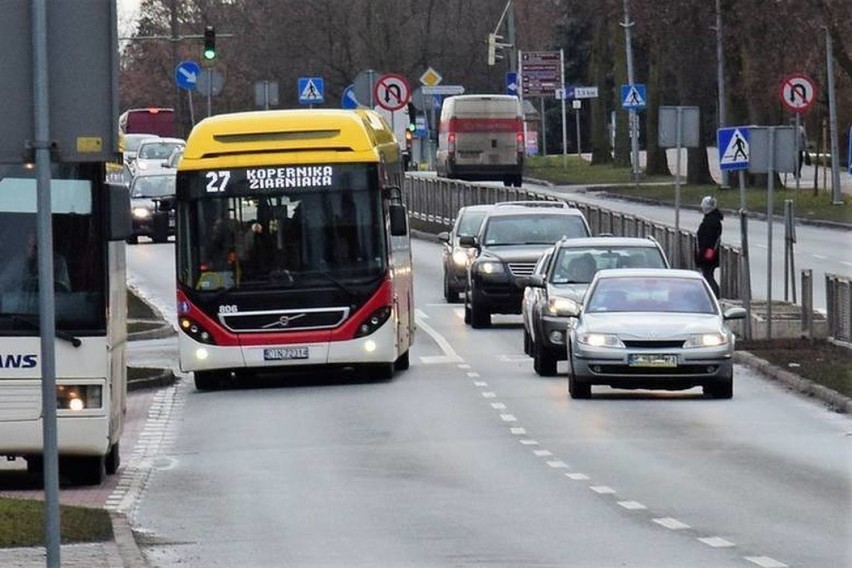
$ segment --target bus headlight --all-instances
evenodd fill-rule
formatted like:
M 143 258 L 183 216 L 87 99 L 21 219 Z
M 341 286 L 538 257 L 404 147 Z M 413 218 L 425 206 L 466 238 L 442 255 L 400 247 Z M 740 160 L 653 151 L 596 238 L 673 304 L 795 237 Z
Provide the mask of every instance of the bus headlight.
M 96 409 L 101 409 L 103 401 L 102 385 L 57 385 L 57 409 L 77 411 Z
M 217 344 L 211 334 L 199 324 L 185 316 L 181 316 L 178 321 L 181 330 L 198 342 L 213 345 Z
M 355 334 L 356 338 L 369 335 L 375 331 L 389 319 L 391 312 L 389 305 L 376 310 L 365 319 L 359 326 Z
M 136 207 L 132 209 L 133 216 L 138 219 L 146 219 L 151 217 L 152 213 L 148 208 L 144 207 Z

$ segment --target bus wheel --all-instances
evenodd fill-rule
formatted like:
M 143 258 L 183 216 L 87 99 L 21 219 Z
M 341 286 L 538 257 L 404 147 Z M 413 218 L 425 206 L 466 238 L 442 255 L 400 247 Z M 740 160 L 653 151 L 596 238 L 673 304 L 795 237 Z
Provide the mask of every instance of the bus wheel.
M 119 443 L 117 442 L 112 445 L 109 452 L 106 457 L 105 468 L 106 466 L 106 474 L 111 475 L 117 473 L 120 463 Z
M 513 181 L 513 185 L 516 187 L 522 187 L 523 180 L 521 175 L 515 177 Z
M 403 371 L 409 369 L 410 365 L 410 361 L 409 350 L 406 351 L 406 352 L 399 356 L 399 358 L 395 361 L 394 366 L 395 370 L 399 371 Z
M 505 177 L 503 180 L 503 185 L 506 187 L 513 185 L 513 178 L 509 177 Z
M 395 367 L 395 363 L 377 363 L 367 365 L 364 370 L 364 374 L 365 378 L 375 381 L 388 381 L 393 378 Z
M 486 306 L 479 304 L 475 302 L 471 302 L 471 324 L 473 328 L 477 329 L 490 327 L 491 323 L 491 316 L 490 312 Z
M 105 480 L 106 472 L 106 460 L 105 456 L 87 456 L 83 457 L 70 457 L 60 458 L 60 473 L 64 474 L 71 484 L 76 486 L 80 485 L 87 486 L 99 485 Z
M 194 383 L 197 390 L 201 391 L 218 389 L 220 385 L 221 374 L 216 371 L 194 371 Z
M 43 457 L 39 455 L 40 456 L 27 456 L 26 459 L 27 470 L 28 474 L 33 475 L 43 475 L 44 471 L 44 462 Z

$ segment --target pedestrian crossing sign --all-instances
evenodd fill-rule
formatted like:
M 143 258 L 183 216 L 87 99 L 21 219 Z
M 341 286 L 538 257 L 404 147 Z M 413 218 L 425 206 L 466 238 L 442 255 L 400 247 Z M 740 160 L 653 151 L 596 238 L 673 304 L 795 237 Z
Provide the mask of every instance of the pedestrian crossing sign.
M 647 105 L 646 88 L 645 84 L 639 84 L 629 85 L 621 85 L 621 92 L 622 108 L 629 110 L 645 109 Z
M 717 146 L 719 154 L 719 163 L 721 171 L 748 169 L 749 165 L 750 150 L 749 145 L 749 127 L 739 126 L 740 127 L 720 128 L 717 132 Z
M 299 77 L 298 82 L 299 103 L 304 104 L 315 104 L 322 103 L 324 99 L 324 80 L 319 77 Z

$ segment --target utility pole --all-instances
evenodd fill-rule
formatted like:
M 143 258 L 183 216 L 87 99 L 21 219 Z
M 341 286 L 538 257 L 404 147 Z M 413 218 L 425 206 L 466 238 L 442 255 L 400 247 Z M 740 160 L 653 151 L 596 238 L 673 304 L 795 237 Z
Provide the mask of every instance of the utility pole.
M 511 73 L 517 71 L 518 58 L 517 57 L 517 47 L 515 35 L 515 23 L 514 10 L 512 0 L 508 0 L 505 12 L 507 15 L 507 35 L 510 46 L 509 69 Z
M 724 69 L 723 34 L 722 27 L 721 4 L 721 0 L 716 0 L 716 24 L 715 28 L 716 36 L 717 66 L 718 102 L 718 129 L 723 128 L 726 124 L 725 78 Z M 721 180 L 721 185 L 723 189 L 729 187 L 728 170 L 720 170 Z
M 630 108 L 628 111 L 630 135 L 631 140 L 632 174 L 634 181 L 638 181 L 639 173 L 639 159 L 637 121 L 636 109 Z M 631 33 L 630 29 L 634 23 L 630 21 L 629 14 L 628 0 L 623 0 L 624 22 L 622 25 L 625 29 L 626 39 L 626 51 L 628 82 L 632 90 L 634 84 L 634 75 L 632 53 Z
M 833 41 L 830 29 L 826 26 L 826 58 L 827 82 L 829 106 L 829 118 L 831 145 L 832 205 L 842 205 L 839 169 L 839 163 L 840 161 L 838 139 L 837 115 L 834 82 Z

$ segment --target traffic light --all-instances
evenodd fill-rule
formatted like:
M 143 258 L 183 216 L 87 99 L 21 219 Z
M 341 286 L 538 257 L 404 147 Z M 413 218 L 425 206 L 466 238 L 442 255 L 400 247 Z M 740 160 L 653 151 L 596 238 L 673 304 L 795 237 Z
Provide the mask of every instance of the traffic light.
M 214 60 L 216 56 L 215 37 L 215 30 L 214 26 L 206 26 L 204 32 L 204 40 L 203 55 L 204 59 L 210 61 Z
M 488 66 L 494 66 L 497 58 L 502 59 L 502 56 L 498 56 L 497 51 L 498 43 L 497 39 L 502 39 L 502 36 L 499 36 L 493 33 L 489 33 L 487 42 L 488 46 L 488 50 L 487 61 Z

